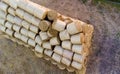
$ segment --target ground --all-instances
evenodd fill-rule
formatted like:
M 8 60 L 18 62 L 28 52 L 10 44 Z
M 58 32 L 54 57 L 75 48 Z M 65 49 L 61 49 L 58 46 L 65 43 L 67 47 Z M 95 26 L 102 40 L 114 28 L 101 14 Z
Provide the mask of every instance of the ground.
M 62 14 L 78 19 L 79 19 L 85 22 L 89 23 L 93 25 L 95 29 L 93 38 L 92 43 L 92 52 L 90 56 L 88 57 L 87 74 L 120 74 L 120 11 L 113 7 L 108 5 L 101 6 L 101 4 L 94 5 L 90 0 L 85 4 L 80 0 L 32 0 L 32 1 L 47 7 L 55 10 Z M 55 66 L 50 63 L 50 62 L 43 59 L 37 58 L 34 54 L 30 49 L 13 42 L 10 40 L 0 37 L 0 74 L 76 74 L 74 73 L 70 73 L 65 70 L 61 70 L 59 69 Z

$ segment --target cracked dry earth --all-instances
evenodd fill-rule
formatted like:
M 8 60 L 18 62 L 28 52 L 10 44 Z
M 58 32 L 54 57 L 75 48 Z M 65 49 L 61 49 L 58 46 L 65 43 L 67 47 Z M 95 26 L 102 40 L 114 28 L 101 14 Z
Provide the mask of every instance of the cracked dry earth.
M 89 23 L 93 25 L 95 29 L 93 38 L 92 43 L 92 53 L 89 57 L 87 69 L 87 74 L 120 74 L 120 11 L 119 11 L 115 8 L 112 7 L 108 5 L 102 6 L 98 4 L 99 5 L 93 5 L 90 1 L 89 3 L 90 0 L 85 4 L 82 3 L 81 0 L 32 0 L 32 1 L 47 7 L 55 10 L 61 13 L 62 14 L 75 18 L 79 19 L 85 22 Z M 0 74 L 76 74 L 74 73 L 70 73 L 65 70 L 61 70 L 59 69 L 55 66 L 50 63 L 50 62 L 43 59 L 41 59 L 37 58 L 31 50 L 31 49 L 25 47 L 13 42 L 10 40 L 6 39 L 1 36 L 0 37 Z

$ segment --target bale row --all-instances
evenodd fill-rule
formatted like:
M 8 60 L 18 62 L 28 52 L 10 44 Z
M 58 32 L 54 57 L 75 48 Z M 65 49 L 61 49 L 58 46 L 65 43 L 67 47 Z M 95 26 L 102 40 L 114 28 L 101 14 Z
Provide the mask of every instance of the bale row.
M 93 27 L 81 21 L 64 16 L 54 11 L 34 3 L 28 0 L 2 0 L 0 3 L 0 30 L 8 35 L 7 38 L 9 38 L 18 43 L 26 46 L 27 47 L 33 48 L 33 50 L 37 56 L 41 58 L 42 57 L 47 60 L 50 60 L 53 64 L 57 65 L 60 69 L 66 69 L 71 72 L 76 71 L 85 71 L 85 61 L 87 56 L 88 56 L 91 43 L 91 40 L 93 31 Z

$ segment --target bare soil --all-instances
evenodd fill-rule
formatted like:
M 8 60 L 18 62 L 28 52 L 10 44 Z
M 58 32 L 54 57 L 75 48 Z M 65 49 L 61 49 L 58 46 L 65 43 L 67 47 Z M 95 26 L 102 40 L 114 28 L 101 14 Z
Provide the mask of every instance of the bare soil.
M 62 14 L 78 19 L 79 19 L 85 22 L 89 23 L 93 25 L 95 29 L 93 38 L 92 43 L 92 52 L 90 56 L 89 57 L 87 68 L 87 74 L 120 74 L 120 11 L 119 11 L 115 8 L 109 5 L 105 5 L 103 6 L 100 4 L 94 5 L 90 0 L 85 4 L 80 0 L 32 0 L 32 1 L 47 7 L 55 10 Z M 30 49 L 20 45 L 2 37 L 0 37 L 0 74 L 76 74 L 67 72 L 67 70 L 61 70 L 56 67 L 56 66 L 51 64 L 50 62 L 43 59 L 37 58 L 34 54 Z

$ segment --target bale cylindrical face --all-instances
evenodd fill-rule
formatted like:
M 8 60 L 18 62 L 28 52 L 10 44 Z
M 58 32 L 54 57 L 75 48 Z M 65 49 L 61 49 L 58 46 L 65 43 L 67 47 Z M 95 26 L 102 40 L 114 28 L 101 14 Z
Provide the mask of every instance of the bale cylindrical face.
M 83 33 L 79 33 L 79 34 L 72 35 L 71 38 L 71 42 L 74 44 L 82 44 L 84 41 L 83 37 Z
M 31 24 L 24 20 L 22 22 L 22 26 L 28 30 L 29 29 Z
M 27 43 L 29 38 L 27 36 L 21 35 L 21 40 L 26 43 Z
M 35 47 L 35 51 L 41 53 L 39 54 L 43 54 L 44 50 L 44 48 L 37 44 Z
M 55 46 L 54 51 L 56 53 L 60 55 L 64 55 L 63 54 L 64 49 L 60 46 Z
M 5 19 L 6 19 L 7 13 L 3 11 L 0 10 L 0 18 Z
M 34 40 L 36 35 L 37 34 L 31 31 L 28 32 L 28 37 L 29 37 Z
M 23 20 L 24 18 L 27 22 L 32 23 L 31 21 L 33 20 L 31 18 L 34 16 L 26 12 L 25 12 L 23 16 Z
M 28 36 L 28 30 L 24 28 L 21 28 L 20 33 L 26 36 Z
M 17 9 L 18 5 L 18 0 L 9 0 L 9 3 L 12 8 Z
M 83 69 L 82 68 L 82 64 L 81 64 L 77 62 L 73 61 L 71 65 L 73 67 L 79 70 Z
M 60 43 L 60 39 L 59 41 L 58 37 L 52 37 L 50 40 L 50 44 L 53 45 L 59 45 Z
M 42 30 L 39 34 L 42 40 L 44 41 L 49 39 L 49 35 L 48 37 L 47 32 L 42 32 Z
M 49 10 L 51 11 L 48 11 L 47 15 L 48 19 L 52 21 L 57 19 L 58 15 L 59 14 L 55 11 L 53 10 Z
M 42 47 L 48 49 L 52 49 L 50 42 L 43 42 Z
M 14 36 L 15 38 L 20 39 L 21 39 L 21 35 L 22 36 L 20 33 L 16 32 L 15 31 Z
M 68 66 L 70 66 L 71 62 L 72 61 L 68 59 L 64 57 L 63 57 L 61 62 L 65 65 Z
M 22 23 L 22 19 L 16 16 L 14 18 L 14 23 L 20 26 L 23 26 L 21 25 Z M 13 22 L 12 21 L 12 23 L 13 23 Z
M 0 30 L 3 32 L 5 32 L 7 28 L 5 26 L 1 25 L 0 26 Z
M 16 10 L 15 14 L 21 18 L 23 19 L 25 12 L 25 11 L 19 8 L 17 9 Z
M 36 56 L 37 56 L 40 58 L 44 57 L 43 58 L 48 61 L 51 61 L 52 64 L 56 65 L 61 69 L 63 70 L 66 69 L 70 72 L 79 71 L 84 70 L 85 72 L 86 61 L 85 61 L 89 53 L 91 42 L 93 30 L 94 29 L 93 26 L 90 25 L 83 22 L 79 20 L 76 20 L 66 16 L 60 14 L 53 10 L 49 9 L 37 4 L 32 2 L 28 0 L 2 0 L 2 2 L 0 2 L 0 31 L 4 32 L 6 34 L 5 37 L 12 40 L 12 41 L 16 42 L 21 45 L 32 48 Z
M 0 18 L 0 23 L 1 25 L 5 25 L 5 22 L 6 20 L 2 18 Z
M 73 45 L 72 47 L 72 51 L 78 53 L 78 54 L 82 54 L 83 53 L 83 49 L 84 50 L 82 45 Z
M 32 17 L 32 19 L 31 23 L 34 25 L 38 27 L 41 21 L 41 20 L 36 17 Z
M 70 35 L 68 34 L 67 30 L 63 30 L 65 31 L 61 31 L 59 34 L 60 39 L 63 41 L 65 40 L 69 40 L 70 39 Z
M 39 29 L 37 26 L 31 25 L 30 26 L 30 31 L 35 32 L 33 33 L 38 33 Z
M 13 30 L 17 32 L 20 32 L 21 26 L 14 24 L 13 26 Z
M 52 25 L 52 28 L 58 31 L 63 31 L 65 29 L 66 25 L 66 23 L 61 20 L 57 19 L 57 21 L 56 19 Z
M 34 16 L 38 17 L 40 19 L 44 19 L 46 17 L 48 9 L 41 6 L 36 5 L 34 12 Z
M 14 16 L 10 14 L 8 14 L 6 19 L 8 19 L 6 20 L 12 23 L 14 23 Z
M 28 39 L 28 44 L 34 47 L 35 47 L 36 43 L 33 39 Z
M 53 51 L 48 49 L 45 49 L 44 52 L 44 54 L 50 57 L 52 57 Z
M 39 44 L 41 46 L 43 42 L 38 34 L 35 39 L 35 42 Z
M 44 20 L 40 22 L 39 27 L 41 31 L 47 31 L 49 27 L 51 24 L 49 21 L 46 21 Z
M 62 47 L 65 49 L 71 50 L 72 46 L 72 43 L 68 40 L 64 41 L 62 41 Z
M 8 13 L 14 16 L 16 15 L 15 10 L 14 8 L 10 7 L 8 9 Z
M 6 30 L 6 34 L 10 35 L 8 36 L 13 36 L 14 32 L 13 30 L 7 29 Z
M 26 10 L 26 6 L 27 6 L 29 0 L 18 0 L 17 4 L 18 2 L 18 7 L 24 10 Z
M 7 12 L 8 6 L 6 3 L 2 2 L 0 2 L 0 9 L 5 12 Z
M 52 57 L 52 59 L 59 63 L 60 63 L 60 62 L 62 58 L 63 57 L 57 54 L 55 52 Z
M 13 24 L 9 22 L 6 22 L 5 25 L 8 29 L 13 29 Z
M 73 52 L 68 50 L 64 50 L 63 52 L 63 56 L 71 60 L 72 60 L 73 54 Z
M 54 29 L 50 26 L 47 32 L 47 34 L 51 37 L 58 36 L 58 31 Z

